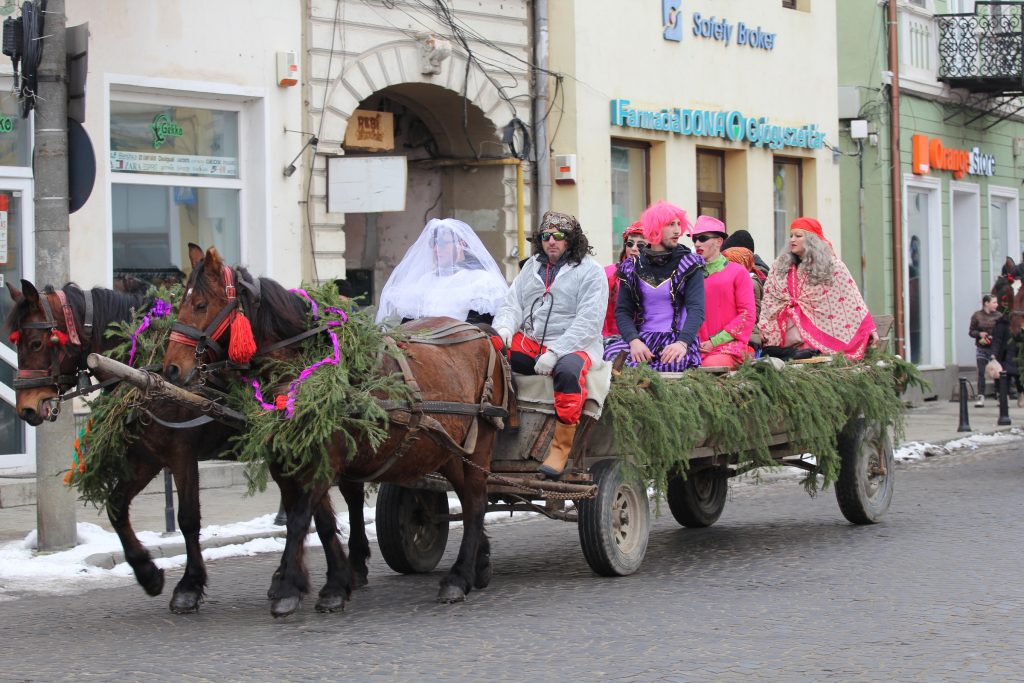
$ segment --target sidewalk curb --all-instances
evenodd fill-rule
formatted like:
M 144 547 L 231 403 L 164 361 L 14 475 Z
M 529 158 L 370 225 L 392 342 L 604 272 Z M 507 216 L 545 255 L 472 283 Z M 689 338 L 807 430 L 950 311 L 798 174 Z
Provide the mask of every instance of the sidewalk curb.
M 200 544 L 203 550 L 243 544 L 253 540 L 267 538 L 282 538 L 286 536 L 288 530 L 284 527 L 275 530 L 231 536 L 214 537 L 203 540 Z M 88 556 L 83 560 L 84 564 L 108 570 L 125 561 L 123 551 L 97 553 Z M 173 557 L 186 554 L 186 547 L 184 542 L 146 547 L 153 558 L 160 558 Z

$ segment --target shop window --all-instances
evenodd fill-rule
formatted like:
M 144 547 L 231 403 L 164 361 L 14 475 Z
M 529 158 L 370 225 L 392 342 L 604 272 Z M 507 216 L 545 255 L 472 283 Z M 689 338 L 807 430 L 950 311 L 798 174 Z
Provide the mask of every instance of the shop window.
M 709 215 L 725 221 L 725 152 L 706 150 L 697 150 L 697 209 L 698 215 Z
M 937 189 L 908 187 L 906 194 L 906 227 L 907 329 L 911 362 L 920 365 L 930 365 L 941 362 L 942 309 L 942 259 L 941 228 L 938 224 Z
M 1015 262 L 1019 262 L 1021 257 L 1019 233 L 1018 202 L 1016 189 L 990 186 L 989 225 L 989 252 L 990 282 L 999 275 L 1007 257 L 1011 257 Z
M 31 165 L 31 155 L 32 133 L 29 119 L 20 118 L 18 98 L 9 96 L 0 99 L 0 166 L 24 167 Z
M 624 140 L 613 140 L 611 144 L 611 174 L 613 247 L 617 248 L 620 243 L 622 231 L 637 219 L 650 202 L 650 177 L 649 168 L 650 146 L 646 143 Z
M 187 246 L 190 241 L 203 247 L 215 246 L 227 263 L 238 263 L 241 259 L 239 112 L 146 102 L 111 101 L 109 165 L 112 179 L 113 265 L 115 278 L 130 276 L 153 283 L 177 280 L 188 263 Z
M 791 159 L 776 157 L 774 161 L 773 176 L 775 255 L 781 254 L 786 248 L 789 235 L 789 227 L 793 220 L 802 215 L 802 162 L 797 159 Z
M 0 191 L 0 281 L 7 282 L 17 285 L 23 274 L 20 265 L 26 257 L 23 241 L 23 197 L 20 191 Z M 9 399 L 0 401 L 0 463 L 7 456 L 26 453 L 24 424 L 16 415 L 13 404 L 13 383 L 17 367 L 16 347 L 5 333 L 0 339 L 0 343 L 5 347 L 0 353 L 0 389 L 9 392 Z M 5 320 L 15 306 L 5 286 L 0 291 L 0 321 Z
M 782 0 L 782 4 L 783 8 L 792 9 L 797 9 L 797 4 L 796 0 Z

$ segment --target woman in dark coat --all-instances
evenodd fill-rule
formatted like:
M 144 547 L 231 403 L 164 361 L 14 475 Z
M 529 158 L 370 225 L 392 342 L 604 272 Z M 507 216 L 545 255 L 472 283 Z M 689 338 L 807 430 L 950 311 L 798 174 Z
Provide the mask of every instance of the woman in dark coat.
M 996 323 L 992 335 L 992 346 L 993 358 L 999 362 L 1008 376 L 1009 388 L 1009 397 L 1017 399 L 1018 407 L 1024 407 L 1024 396 L 1017 359 L 1018 355 L 1018 344 L 1010 334 L 1010 323 L 1008 315 L 1003 315 Z

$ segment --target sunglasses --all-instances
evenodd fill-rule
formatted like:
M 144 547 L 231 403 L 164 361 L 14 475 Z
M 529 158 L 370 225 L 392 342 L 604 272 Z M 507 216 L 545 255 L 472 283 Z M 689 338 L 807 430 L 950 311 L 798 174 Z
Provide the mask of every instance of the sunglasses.
M 635 246 L 639 248 L 643 248 L 643 247 L 647 246 L 647 243 L 639 240 L 635 241 L 630 239 L 625 241 L 625 247 L 631 248 Z
M 715 235 L 702 234 L 704 235 L 698 235 L 693 238 L 694 243 L 703 243 L 708 241 L 716 237 Z
M 554 231 L 552 232 L 544 232 L 540 233 L 539 238 L 540 242 L 545 242 L 551 239 L 553 239 L 557 241 L 561 241 L 565 239 L 565 233 L 561 231 Z

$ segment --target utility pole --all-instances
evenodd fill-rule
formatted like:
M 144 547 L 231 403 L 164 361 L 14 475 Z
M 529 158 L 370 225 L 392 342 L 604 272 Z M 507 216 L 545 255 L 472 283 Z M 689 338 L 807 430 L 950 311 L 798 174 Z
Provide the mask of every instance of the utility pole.
M 44 20 L 41 61 L 38 70 L 38 96 L 35 107 L 34 155 L 36 282 L 58 287 L 70 280 L 69 253 L 69 225 L 66 34 L 65 0 L 49 0 Z M 63 476 L 71 462 L 75 432 L 72 410 L 67 406 L 56 422 L 38 427 L 36 445 L 38 550 L 54 551 L 76 546 L 76 497 L 73 489 L 63 484 Z

